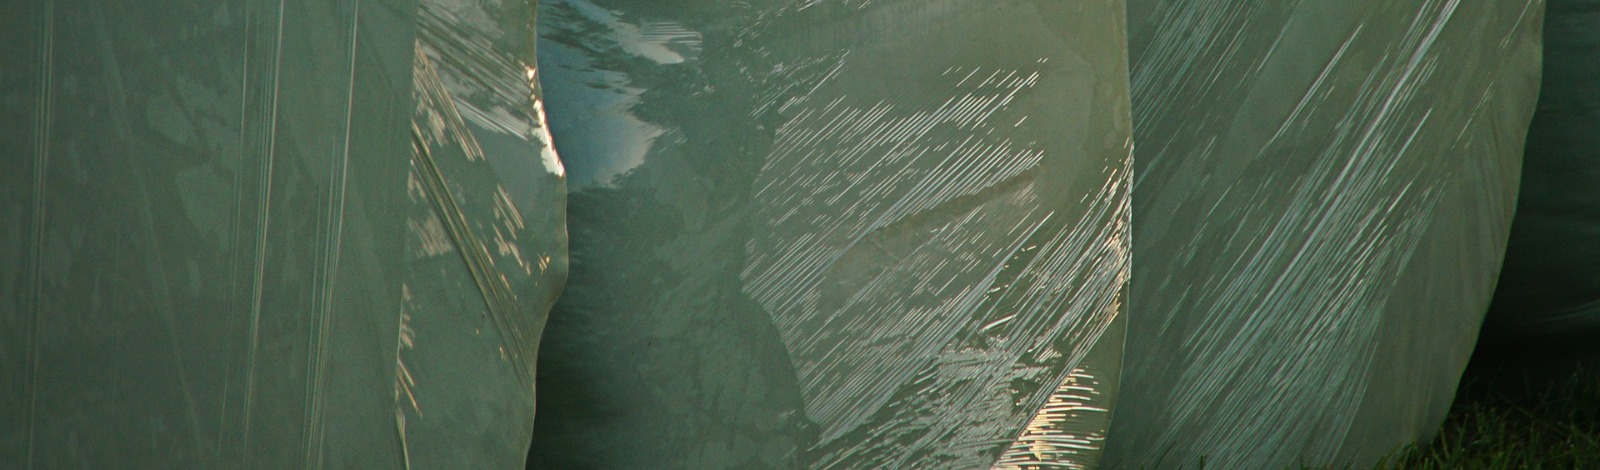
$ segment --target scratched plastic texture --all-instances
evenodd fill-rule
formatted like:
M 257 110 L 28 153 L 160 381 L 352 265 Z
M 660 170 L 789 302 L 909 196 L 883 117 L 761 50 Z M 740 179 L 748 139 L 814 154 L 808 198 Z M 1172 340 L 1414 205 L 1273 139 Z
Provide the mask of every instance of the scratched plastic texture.
M 1542 1 L 1361 1 L 1129 0 L 1130 62 L 1136 154 L 1129 337 L 1119 401 L 1103 463 L 1119 468 L 1168 468 L 1204 464 L 1221 468 L 1280 468 L 1352 463 L 1362 469 L 1398 446 L 1433 433 L 1449 405 L 1494 288 L 1516 196 L 1521 149 L 1538 90 Z
M 560 277 L 563 236 L 560 178 L 543 169 L 538 132 L 505 139 L 492 97 L 451 98 L 485 89 L 459 86 L 463 70 L 418 58 L 507 32 L 433 34 L 456 19 L 420 23 L 415 1 L 150 2 L 42 1 L 6 2 L 0 20 L 0 175 L 0 435 L 0 467 L 39 468 L 365 468 L 460 462 L 475 467 L 516 465 L 524 456 L 533 414 L 533 341 Z M 500 89 L 517 96 L 503 106 L 533 112 L 527 67 L 494 64 L 473 68 L 473 77 L 521 84 Z M 509 39 L 526 49 L 531 6 L 521 8 L 523 37 Z M 530 162 L 509 170 L 491 165 L 496 157 Z M 521 300 L 492 297 L 509 284 Z M 531 189 L 496 184 L 514 178 Z
M 1592 338 L 1600 329 L 1600 0 L 1550 0 L 1546 11 L 1543 86 L 1528 138 L 1523 170 L 1522 188 L 1505 263 L 1485 332 L 1510 341 L 1544 341 L 1556 336 Z
M 552 0 L 541 4 L 539 52 L 552 132 L 569 171 L 572 271 L 567 290 L 553 311 L 540 354 L 539 409 L 530 468 L 973 468 L 1047 460 L 1076 465 L 1091 463 L 1100 444 L 1121 347 L 1118 326 L 1128 270 L 1129 132 L 1122 2 L 899 0 L 755 0 Z

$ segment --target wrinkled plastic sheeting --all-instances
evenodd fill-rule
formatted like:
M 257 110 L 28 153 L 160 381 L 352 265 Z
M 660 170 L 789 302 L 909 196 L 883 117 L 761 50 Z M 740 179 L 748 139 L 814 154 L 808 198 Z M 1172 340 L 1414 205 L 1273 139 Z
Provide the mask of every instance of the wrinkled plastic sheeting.
M 1515 199 L 1523 138 L 1538 88 L 1542 1 L 1353 1 L 1129 0 L 1133 116 L 1137 148 L 1129 341 L 1118 408 L 1104 462 L 1118 468 L 1164 468 L 1201 463 L 1226 468 L 1280 468 L 1298 465 L 1367 465 L 1403 444 L 1432 434 L 1445 415 L 1492 293 Z
M 893 0 L 760 1 L 556 0 L 541 4 L 539 52 L 552 130 L 569 172 L 572 273 L 566 292 L 553 311 L 540 354 L 540 413 L 529 463 L 532 468 L 969 468 L 1043 460 L 1088 464 L 1100 446 L 1121 349 L 1118 329 L 1128 268 L 1129 156 L 1123 11 L 1120 2 Z
M 1600 163 L 1600 0 L 1549 0 L 1544 31 L 1544 72 L 1540 98 L 1528 135 L 1518 207 L 1500 281 L 1484 334 L 1509 340 L 1578 335 L 1589 337 L 1600 331 L 1600 237 Z
M 409 464 L 421 468 L 516 468 L 524 463 L 534 423 L 536 356 L 546 314 L 560 292 L 566 270 L 565 172 L 551 145 L 538 92 L 533 27 L 536 4 L 530 1 L 424 0 L 419 5 L 414 73 L 416 109 L 412 123 L 413 159 L 407 187 L 409 197 L 407 261 L 397 375 L 397 414 Z
M 0 153 L 0 332 L 0 460 L 26 468 L 95 467 L 228 468 L 396 467 L 472 456 L 505 467 L 523 458 L 532 416 L 533 343 L 505 344 L 503 325 L 483 312 L 506 316 L 532 338 L 560 280 L 561 186 L 525 191 L 498 188 L 487 163 L 462 159 L 466 148 L 491 156 L 518 142 L 495 144 L 447 97 L 469 90 L 448 84 L 460 71 L 417 60 L 418 52 L 446 48 L 425 39 L 419 49 L 416 2 L 372 0 L 360 2 L 162 2 L 120 6 L 92 1 L 9 2 L 0 16 Z M 520 107 L 532 100 L 525 67 L 475 69 L 474 73 L 506 73 L 522 85 Z M 502 311 L 491 294 L 508 285 L 521 296 Z M 539 150 L 518 149 L 507 158 L 530 158 L 539 167 Z M 557 180 L 510 175 L 537 186 Z

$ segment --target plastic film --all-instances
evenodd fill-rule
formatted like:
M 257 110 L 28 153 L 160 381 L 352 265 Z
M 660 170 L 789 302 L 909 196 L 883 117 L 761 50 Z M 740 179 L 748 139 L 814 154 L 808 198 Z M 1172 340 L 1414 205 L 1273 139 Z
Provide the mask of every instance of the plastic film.
M 534 421 L 536 353 L 545 318 L 565 279 L 566 254 L 564 170 L 555 154 L 543 119 L 534 66 L 532 25 L 535 5 L 531 2 L 483 2 L 471 0 L 423 0 L 419 6 L 413 75 L 416 105 L 411 128 L 413 159 L 406 187 L 410 202 L 407 223 L 407 272 L 397 354 L 395 415 L 408 465 L 420 468 L 516 468 L 524 463 Z
M 1103 436 L 1104 410 L 1047 405 L 1053 394 L 1109 401 L 1110 385 L 1069 382 L 1073 371 L 1116 363 L 1120 336 L 1104 334 L 1121 314 L 1128 267 L 1129 154 L 1122 10 L 1119 2 L 795 1 L 720 2 L 559 0 L 541 5 L 539 48 L 552 131 L 571 174 L 572 281 L 553 312 L 540 358 L 540 411 L 529 463 L 536 468 L 970 468 L 991 466 L 1010 448 L 1009 462 L 1038 460 L 1061 429 Z M 1092 460 L 1098 436 L 1049 454 Z M 1039 433 L 1023 436 L 1035 420 Z
M 521 84 L 498 89 L 518 98 L 499 106 L 463 100 L 499 120 L 492 129 L 450 97 L 477 90 L 451 82 L 463 73 L 425 60 L 431 43 L 414 1 L 116 3 L 44 0 L 6 3 L 0 24 L 0 154 L 0 338 L 0 466 L 27 468 L 368 468 L 459 462 L 476 466 L 515 466 L 524 457 L 533 413 L 532 368 L 539 326 L 564 272 L 561 177 L 545 169 L 540 128 L 514 128 L 503 114 L 537 115 L 528 67 L 486 67 L 470 70 L 471 78 Z M 522 9 L 520 46 L 529 54 L 531 4 Z M 516 161 L 516 167 L 491 169 L 498 159 Z
M 1105 463 L 1123 469 L 1205 464 L 1226 468 L 1277 468 L 1299 465 L 1363 465 L 1435 430 L 1447 410 L 1492 292 L 1513 209 L 1523 138 L 1538 88 L 1542 1 L 1274 2 L 1134 0 L 1129 2 L 1133 117 L 1137 152 L 1129 340 L 1118 411 L 1112 425 Z

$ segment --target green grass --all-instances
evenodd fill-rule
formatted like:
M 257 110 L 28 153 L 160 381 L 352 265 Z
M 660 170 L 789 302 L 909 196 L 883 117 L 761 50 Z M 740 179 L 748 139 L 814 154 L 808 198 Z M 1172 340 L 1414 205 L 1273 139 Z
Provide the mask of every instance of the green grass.
M 1447 418 L 1441 433 L 1431 442 L 1406 451 L 1380 466 L 1407 469 L 1557 469 L 1600 468 L 1600 370 L 1578 367 L 1570 369 L 1575 371 L 1542 378 L 1536 373 L 1504 373 L 1515 368 L 1509 365 L 1497 372 L 1470 374 Z

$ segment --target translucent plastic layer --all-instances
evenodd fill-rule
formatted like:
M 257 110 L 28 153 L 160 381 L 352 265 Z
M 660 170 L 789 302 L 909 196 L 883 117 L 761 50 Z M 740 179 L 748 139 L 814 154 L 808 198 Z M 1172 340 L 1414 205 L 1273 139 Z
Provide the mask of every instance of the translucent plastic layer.
M 398 1 L 146 2 L 42 1 L 7 2 L 0 20 L 0 213 L 0 407 L 0 466 L 28 468 L 386 468 L 445 463 L 475 467 L 520 465 L 532 425 L 535 340 L 564 273 L 561 176 L 549 170 L 529 82 L 531 6 L 496 31 L 464 18 L 484 7 Z M 493 57 L 501 62 L 441 65 L 432 51 L 503 39 L 484 52 L 454 54 L 453 60 Z M 481 94 L 489 90 L 504 92 L 507 102 Z M 424 17 L 445 8 L 457 16 Z
M 1107 463 L 1120 468 L 1163 468 L 1204 463 L 1219 468 L 1282 468 L 1300 465 L 1366 465 L 1402 444 L 1432 434 L 1448 407 L 1492 293 L 1515 201 L 1523 138 L 1538 88 L 1542 2 L 1432 0 L 1409 2 L 1351 1 L 1131 0 L 1129 4 L 1132 95 L 1136 150 L 1129 340 L 1120 399 L 1107 449 Z
M 973 468 L 1043 459 L 1088 462 L 1099 449 L 1114 380 L 1121 335 L 1102 336 L 1121 314 L 1128 266 L 1129 136 L 1121 2 L 860 0 L 726 2 L 559 0 L 541 6 L 540 56 L 552 130 L 571 175 L 572 281 L 553 314 L 540 358 L 540 411 L 530 462 L 537 468 Z

